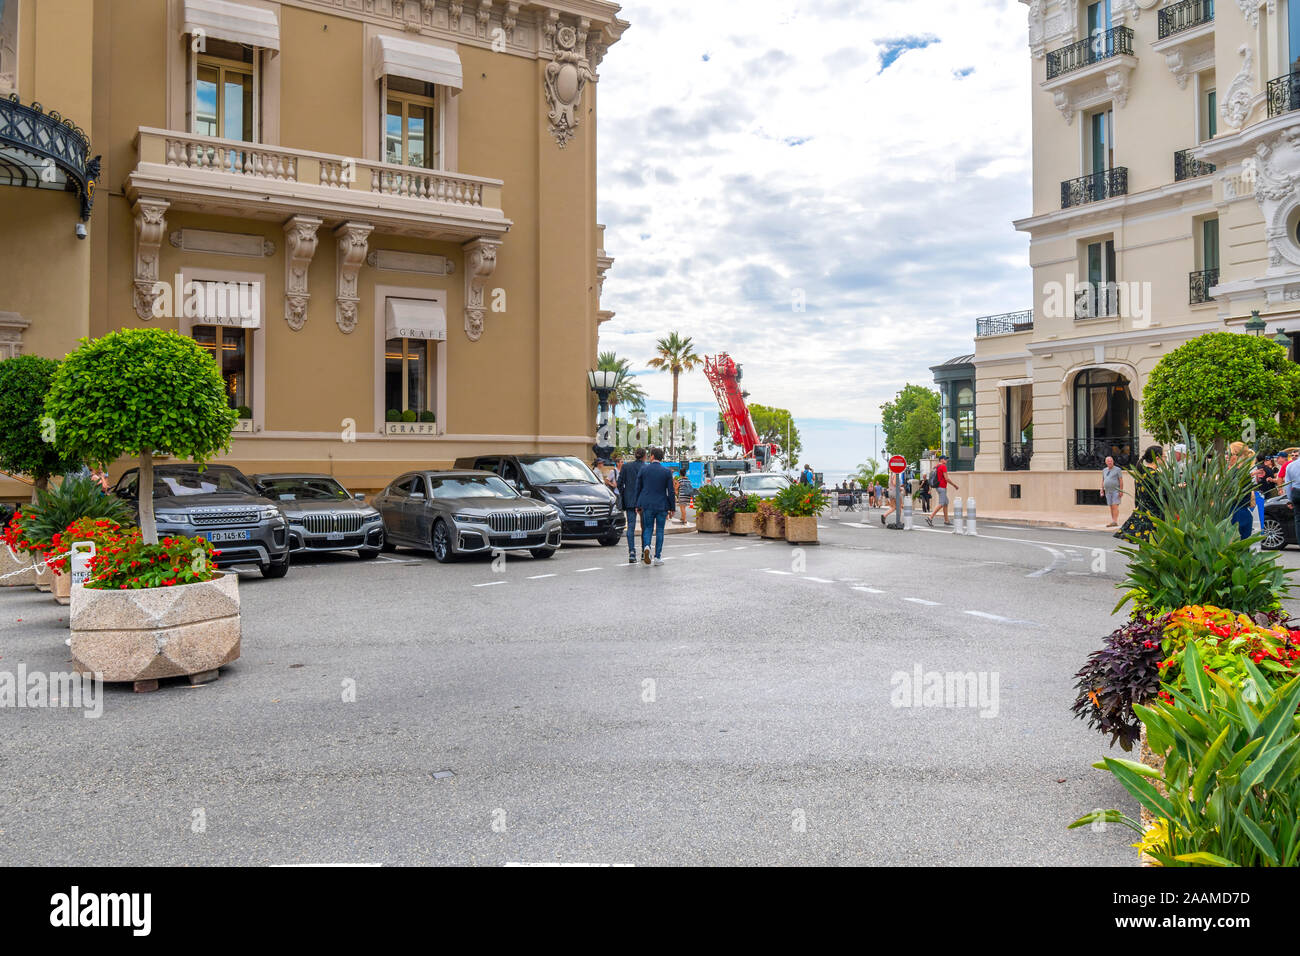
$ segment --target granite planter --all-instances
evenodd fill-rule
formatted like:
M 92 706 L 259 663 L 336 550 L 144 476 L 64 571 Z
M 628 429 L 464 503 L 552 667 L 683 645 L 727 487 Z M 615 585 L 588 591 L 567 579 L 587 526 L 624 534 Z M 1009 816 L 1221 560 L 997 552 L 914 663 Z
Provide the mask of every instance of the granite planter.
M 29 553 L 24 551 L 14 552 L 6 545 L 0 543 L 0 587 L 32 586 L 36 582 L 37 572 Z
M 71 587 L 71 575 L 67 573 L 62 573 L 54 572 L 53 576 L 52 593 L 56 602 L 62 605 L 66 605 L 70 604 Z
M 784 520 L 779 517 L 768 517 L 760 522 L 759 529 L 760 536 L 765 539 L 784 540 L 785 536 Z
M 705 533 L 722 533 L 724 529 L 721 524 L 720 518 L 716 512 L 703 512 L 696 515 L 696 527 L 698 532 Z
M 758 533 L 758 515 L 755 513 L 742 513 L 738 512 L 733 514 L 731 526 L 729 530 L 732 535 L 746 535 Z
M 93 590 L 82 587 L 73 588 L 70 618 L 72 659 L 77 672 L 100 674 L 106 682 L 132 682 L 137 692 L 156 690 L 160 678 L 187 676 L 193 685 L 217 679 L 220 668 L 240 657 L 241 624 L 237 574 L 223 574 L 208 582 L 137 590 Z
M 785 516 L 785 541 L 793 543 L 818 543 L 817 517 L 813 516 Z
M 54 572 L 45 563 L 43 558 L 35 558 L 33 562 L 36 569 L 36 575 L 33 583 L 38 591 L 47 592 L 52 591 L 54 580 Z

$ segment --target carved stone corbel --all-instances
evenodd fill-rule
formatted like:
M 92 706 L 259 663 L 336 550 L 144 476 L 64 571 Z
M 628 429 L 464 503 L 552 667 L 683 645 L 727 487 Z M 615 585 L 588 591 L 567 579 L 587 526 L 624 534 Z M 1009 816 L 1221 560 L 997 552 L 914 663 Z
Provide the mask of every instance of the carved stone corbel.
M 1072 121 L 1075 113 L 1075 109 L 1068 93 L 1064 90 L 1057 90 L 1054 94 L 1054 104 L 1062 114 L 1067 124 L 1072 126 Z
M 357 322 L 357 310 L 360 299 L 357 289 L 358 271 L 366 259 L 368 247 L 368 237 L 374 228 L 372 224 L 360 222 L 345 222 L 333 230 L 337 240 L 337 269 L 336 322 L 343 333 L 353 332 Z
M 300 331 L 305 325 L 307 307 L 310 297 L 308 283 L 309 268 L 318 243 L 317 231 L 322 224 L 322 219 L 301 215 L 291 217 L 284 225 L 286 271 L 285 278 L 285 319 L 292 330 Z
M 516 2 L 507 2 L 505 11 L 502 17 L 502 25 L 506 35 L 507 40 L 513 42 L 514 38 L 514 33 L 517 23 L 517 17 L 520 8 L 520 4 Z
M 545 30 L 553 45 L 553 59 L 546 67 L 544 77 L 544 93 L 547 105 L 550 130 L 560 148 L 565 148 L 579 125 L 578 115 L 583 91 L 587 82 L 596 80 L 586 57 L 586 37 L 589 21 L 583 20 L 581 46 L 578 31 L 571 25 L 559 23 L 548 15 Z
M 484 296 L 487 279 L 492 275 L 496 267 L 497 251 L 501 245 L 501 239 L 479 238 L 466 243 L 462 247 L 465 253 L 465 331 L 470 341 L 479 341 L 484 329 L 486 309 Z
M 139 198 L 133 206 L 135 241 L 134 257 L 133 302 L 136 313 L 140 319 L 148 321 L 154 318 L 154 307 L 160 293 L 157 288 L 159 271 L 159 250 L 166 232 L 166 212 L 170 205 L 166 200 Z
M 492 12 L 493 4 L 493 0 L 479 0 L 478 10 L 476 15 L 478 24 L 477 28 L 478 34 L 481 38 L 487 38 Z
M 462 18 L 464 5 L 462 0 L 450 0 L 449 5 L 448 25 L 451 30 L 459 32 Z

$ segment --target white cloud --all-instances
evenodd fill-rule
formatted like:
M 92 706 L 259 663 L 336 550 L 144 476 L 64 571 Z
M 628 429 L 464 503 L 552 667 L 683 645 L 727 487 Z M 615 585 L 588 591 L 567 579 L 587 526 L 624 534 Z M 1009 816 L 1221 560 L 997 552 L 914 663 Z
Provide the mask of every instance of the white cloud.
M 971 350 L 975 316 L 1029 307 L 1032 292 L 1026 240 L 1009 221 L 1030 211 L 1030 70 L 1024 6 L 1015 0 L 953 0 L 924 6 L 909 0 L 751 0 L 745 4 L 656 0 L 625 3 L 622 14 L 633 25 L 604 59 L 600 80 L 599 213 L 607 225 L 606 250 L 618 259 L 605 286 L 603 306 L 619 313 L 601 332 L 601 345 L 641 364 L 652 355 L 655 338 L 674 330 L 693 337 L 700 352 L 728 351 L 745 366 L 745 383 L 755 401 L 786 407 L 799 417 L 878 422 L 878 407 L 908 381 L 931 384 L 929 366 Z M 682 379 L 682 401 L 711 401 L 707 381 L 699 372 Z M 641 379 L 653 399 L 671 399 L 670 377 L 650 374 Z M 791 310 L 797 289 L 806 296 L 806 312 Z M 855 449 L 845 452 L 847 465 L 864 457 Z

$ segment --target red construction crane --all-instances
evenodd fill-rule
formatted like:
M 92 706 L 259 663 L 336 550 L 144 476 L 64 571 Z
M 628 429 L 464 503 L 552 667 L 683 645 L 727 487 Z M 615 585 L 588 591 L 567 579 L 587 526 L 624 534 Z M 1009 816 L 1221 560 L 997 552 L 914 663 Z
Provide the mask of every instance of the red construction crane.
M 704 370 L 713 390 L 725 422 L 730 432 L 732 443 L 741 448 L 746 458 L 754 458 L 755 450 L 761 441 L 739 386 L 740 369 L 727 353 L 704 357 Z

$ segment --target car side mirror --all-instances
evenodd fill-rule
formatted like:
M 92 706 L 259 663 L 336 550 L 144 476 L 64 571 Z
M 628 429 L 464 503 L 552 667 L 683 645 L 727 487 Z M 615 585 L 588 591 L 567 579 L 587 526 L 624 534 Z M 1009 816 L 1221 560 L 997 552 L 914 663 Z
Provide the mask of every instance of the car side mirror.
M 354 499 L 360 501 L 365 501 L 365 493 L 354 493 L 353 496 Z
M 513 489 L 517 491 L 519 490 L 517 481 L 513 479 L 505 479 L 506 483 Z
M 520 492 L 520 494 L 525 497 L 530 497 L 530 498 L 534 497 L 533 492 L 529 490 L 526 489 Z

